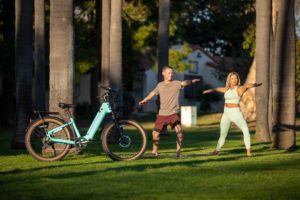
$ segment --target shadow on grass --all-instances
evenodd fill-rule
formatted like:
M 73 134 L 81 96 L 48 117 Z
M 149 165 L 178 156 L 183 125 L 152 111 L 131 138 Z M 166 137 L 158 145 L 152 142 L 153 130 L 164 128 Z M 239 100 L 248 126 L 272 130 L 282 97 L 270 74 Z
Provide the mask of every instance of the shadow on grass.
M 40 167 L 33 168 L 27 169 L 15 169 L 7 171 L 0 172 L 0 176 L 1 175 L 18 174 L 27 172 L 31 172 L 31 173 L 42 170 L 47 169 L 47 170 L 54 169 L 58 169 L 64 167 L 74 167 L 83 166 L 83 168 L 88 165 L 99 164 L 112 163 L 115 161 L 106 160 L 108 161 L 99 161 L 85 162 L 83 161 L 82 163 L 66 164 L 66 162 L 68 162 L 73 159 L 67 159 L 64 161 L 59 161 L 51 162 L 52 165 L 48 165 Z M 51 163 L 49 162 L 43 162 L 46 163 Z M 40 161 L 35 161 L 38 162 Z M 77 158 L 76 160 L 78 160 Z
M 238 157 L 234 157 L 223 157 L 218 159 L 198 160 L 192 160 L 186 161 L 183 159 L 177 159 L 173 161 L 170 162 L 146 164 L 136 164 L 128 166 L 111 167 L 103 169 L 88 170 L 79 172 L 71 172 L 55 175 L 46 176 L 44 177 L 55 179 L 62 179 L 78 177 L 85 177 L 91 175 L 98 174 L 96 173 L 115 172 L 121 172 L 126 171 L 139 172 L 147 170 L 150 168 L 153 169 L 158 169 L 166 167 L 181 166 L 193 166 L 197 164 L 198 165 L 204 163 L 220 161 L 229 161 L 236 160 L 242 158 L 242 156 Z M 63 167 L 71 167 L 81 165 L 88 165 L 98 163 L 96 162 L 90 162 L 88 163 L 77 164 L 63 165 L 53 166 L 41 167 L 32 169 L 24 170 L 17 169 L 5 172 L 1 172 L 0 175 L 19 174 L 29 172 L 31 173 L 37 171 L 47 168 L 47 169 Z M 6 181 L 2 180 L 1 183 L 3 183 L 20 180 L 22 178 L 16 178 L 15 180 L 9 179 Z M 37 177 L 40 178 L 42 177 Z
M 192 160 L 178 159 L 168 162 L 138 164 L 114 167 L 110 167 L 102 170 L 97 170 L 82 172 L 67 173 L 63 175 L 57 175 L 49 177 L 55 179 L 60 179 L 85 176 L 90 175 L 94 175 L 98 173 L 113 172 L 142 172 L 146 170 L 153 169 L 159 169 L 171 167 L 179 167 L 177 166 L 190 167 L 197 166 L 205 163 L 214 162 L 221 162 L 236 161 L 242 159 L 248 159 L 250 160 L 254 158 L 247 158 L 244 156 L 235 156 L 225 157 L 215 156 L 211 156 L 204 160 Z M 231 165 L 230 170 L 233 171 L 267 171 L 278 168 L 283 168 L 281 163 L 272 164 L 266 163 L 258 163 L 251 165 L 242 165 L 244 164 L 232 166 Z M 284 167 L 288 168 L 293 166 L 295 163 L 293 160 L 286 162 Z M 258 156 L 263 156 L 262 154 Z M 296 162 L 300 162 L 299 160 Z M 205 170 L 207 169 L 202 169 Z
M 244 149 L 240 149 L 228 150 L 222 151 L 221 155 L 217 156 L 206 154 L 185 154 L 180 158 L 176 158 L 174 154 L 162 155 L 157 158 L 151 157 L 147 154 L 141 160 L 136 162 L 132 164 L 129 162 L 119 162 L 122 164 L 112 167 L 108 164 L 114 163 L 114 161 L 105 161 L 99 162 L 91 161 L 79 163 L 66 164 L 64 161 L 60 161 L 51 166 L 47 166 L 39 167 L 28 169 L 16 169 L 4 172 L 0 172 L 0 175 L 7 175 L 27 173 L 31 173 L 46 169 L 58 169 L 62 167 L 66 167 L 70 168 L 67 173 L 62 173 L 55 175 L 47 175 L 41 176 L 53 179 L 62 179 L 78 177 L 82 177 L 91 176 L 99 173 L 116 172 L 120 173 L 125 172 L 142 172 L 151 169 L 158 169 L 170 167 L 176 167 L 180 166 L 187 167 L 191 167 L 198 166 L 202 164 L 206 164 L 212 162 L 220 162 L 237 161 L 241 159 L 249 159 L 249 161 L 258 157 L 262 157 L 271 155 L 265 153 L 265 146 L 260 147 L 262 148 L 257 149 L 258 154 L 253 157 L 248 158 L 244 155 L 241 155 L 241 152 L 244 152 Z M 293 167 L 295 163 L 300 162 L 300 160 L 295 160 L 285 161 L 284 166 L 282 164 L 280 160 L 275 164 L 271 164 L 267 162 L 263 162 L 263 163 L 255 161 L 250 163 L 246 165 L 241 163 L 230 167 L 230 171 L 267 171 L 275 169 L 284 167 L 288 168 Z M 22 179 L 22 175 L 14 178 L 9 178 L 5 180 L 0 181 L 2 183 L 6 183 L 14 181 L 18 181 Z M 107 163 L 108 165 L 101 169 L 97 168 L 97 165 L 92 171 L 91 168 L 86 166 L 90 165 L 105 164 L 103 163 Z M 82 166 L 80 172 L 71 172 L 73 167 Z M 284 151 L 272 151 L 272 155 L 286 154 Z M 149 160 L 157 160 L 156 164 L 147 162 L 142 164 L 137 162 L 143 162 Z M 40 176 L 36 176 L 37 179 L 42 177 Z M 193 159 L 198 157 L 202 159 Z M 86 168 L 88 170 L 83 170 Z M 205 168 L 202 170 L 206 170 Z

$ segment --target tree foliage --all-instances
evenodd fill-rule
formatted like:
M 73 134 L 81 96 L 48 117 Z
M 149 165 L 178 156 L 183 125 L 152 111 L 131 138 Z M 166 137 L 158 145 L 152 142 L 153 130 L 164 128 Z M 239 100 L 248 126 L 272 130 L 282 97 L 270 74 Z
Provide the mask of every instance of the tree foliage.
M 95 28 L 96 24 L 96 1 L 94 0 L 80 1 L 76 0 L 75 3 L 74 17 L 75 29 L 75 54 L 76 52 L 75 61 L 75 80 L 77 84 L 80 80 L 80 76 L 85 73 L 98 64 L 99 56 L 98 50 L 99 48 L 98 32 Z
M 243 32 L 243 36 L 244 40 L 242 46 L 243 44 L 243 49 L 248 50 L 251 57 L 254 57 L 255 53 L 256 43 L 255 44 L 256 32 L 256 28 L 255 24 L 249 24 L 249 25 L 245 31 Z
M 190 67 L 188 64 L 184 64 L 180 59 L 185 57 L 186 53 L 192 50 L 186 50 L 187 44 L 198 44 L 211 53 L 229 56 L 240 56 L 244 54 L 242 42 L 246 39 L 243 47 L 250 49 L 253 55 L 253 38 L 254 11 L 253 4 L 254 0 L 233 1 L 221 0 L 201 0 L 197 1 L 187 0 L 171 0 L 171 13 L 169 30 L 170 44 L 184 44 L 185 49 L 182 51 L 170 50 L 170 55 L 169 60 L 171 65 L 181 71 Z M 122 14 L 123 22 L 123 69 L 123 75 L 125 87 L 130 88 L 132 81 L 140 67 L 139 62 L 140 56 L 146 52 L 152 51 L 154 67 L 157 62 L 156 51 L 157 47 L 158 21 L 158 1 L 138 0 L 125 0 L 123 4 L 123 10 Z M 95 30 L 96 15 L 95 0 L 81 1 L 75 1 L 76 53 L 76 66 L 77 78 L 81 74 L 86 72 L 92 67 L 96 65 L 99 57 L 97 49 L 98 49 L 97 35 Z
M 126 70 L 123 72 L 125 73 L 124 80 L 125 83 L 132 84 L 132 79 L 135 75 L 135 72 L 139 70 L 139 65 L 138 61 L 140 56 L 148 52 L 152 52 L 153 57 L 149 58 L 154 63 L 152 67 L 156 70 L 158 61 L 157 58 L 158 22 L 158 4 L 154 1 L 150 1 L 135 0 L 131 1 L 125 1 L 123 5 L 124 33 L 125 31 L 124 48 L 125 48 L 123 60 Z M 181 50 L 170 49 L 169 54 L 169 64 L 174 67 L 178 71 L 183 71 L 189 68 L 191 64 L 184 63 L 182 59 L 186 59 L 192 50 L 186 42 Z M 171 39 L 176 35 L 178 28 L 178 18 L 175 11 L 171 11 L 171 16 L 169 28 L 170 43 L 172 44 L 175 42 Z
M 249 25 L 255 21 L 255 16 L 254 1 L 252 0 L 235 1 L 221 0 L 191 1 L 193 0 L 180 1 L 178 0 L 173 3 L 177 10 L 177 14 L 179 19 L 179 29 L 180 35 L 177 36 L 184 38 L 187 42 L 195 44 L 200 44 L 205 50 L 215 54 L 230 56 L 241 56 L 243 53 L 242 43 L 244 39 L 242 33 L 246 30 Z

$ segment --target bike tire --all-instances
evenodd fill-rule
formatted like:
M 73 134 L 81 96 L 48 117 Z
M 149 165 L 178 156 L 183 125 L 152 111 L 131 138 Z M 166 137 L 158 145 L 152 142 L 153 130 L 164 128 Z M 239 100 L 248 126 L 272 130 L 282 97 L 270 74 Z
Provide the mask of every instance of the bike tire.
M 135 160 L 143 156 L 147 146 L 147 136 L 145 131 L 143 127 L 137 122 L 133 120 L 118 120 L 118 124 L 120 129 L 122 130 L 122 134 L 118 134 L 116 127 L 116 123 L 112 122 L 108 123 L 103 130 L 102 135 L 102 146 L 104 151 L 111 159 L 116 161 L 131 160 Z
M 54 128 L 62 125 L 66 123 L 62 119 L 55 117 L 47 116 L 42 119 L 40 119 L 31 123 L 27 130 L 25 138 L 25 143 L 27 150 L 32 157 L 40 161 L 54 161 L 62 159 L 68 152 L 70 148 L 70 144 L 62 144 L 54 143 L 48 140 L 46 133 L 50 130 Z M 58 132 L 53 135 L 53 137 L 61 139 L 66 139 L 70 140 L 71 136 L 71 131 L 68 126 Z

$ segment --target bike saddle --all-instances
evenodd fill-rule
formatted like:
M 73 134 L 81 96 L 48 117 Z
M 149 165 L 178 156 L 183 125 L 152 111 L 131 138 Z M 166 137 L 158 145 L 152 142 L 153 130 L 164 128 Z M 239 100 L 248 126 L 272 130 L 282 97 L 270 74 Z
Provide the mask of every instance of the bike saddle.
M 69 104 L 60 102 L 59 105 L 60 108 L 64 109 L 68 109 L 74 107 L 74 104 Z

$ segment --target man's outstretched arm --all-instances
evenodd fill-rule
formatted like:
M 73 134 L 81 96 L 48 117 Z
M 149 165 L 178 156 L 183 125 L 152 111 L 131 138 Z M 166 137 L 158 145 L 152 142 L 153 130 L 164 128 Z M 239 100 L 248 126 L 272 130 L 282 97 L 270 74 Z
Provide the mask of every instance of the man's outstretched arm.
M 192 80 L 185 80 L 181 82 L 181 86 L 184 87 L 185 87 L 193 83 L 200 82 L 200 79 L 194 79 Z
M 140 107 L 141 106 L 145 104 L 147 104 L 145 103 L 156 95 L 153 91 L 149 93 L 143 100 L 139 102 Z

